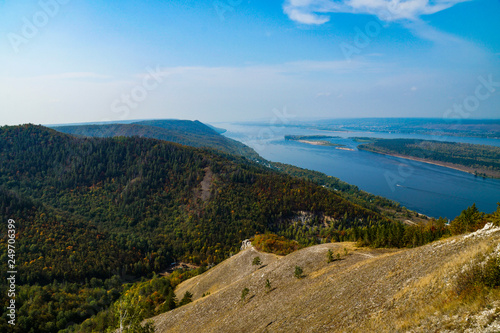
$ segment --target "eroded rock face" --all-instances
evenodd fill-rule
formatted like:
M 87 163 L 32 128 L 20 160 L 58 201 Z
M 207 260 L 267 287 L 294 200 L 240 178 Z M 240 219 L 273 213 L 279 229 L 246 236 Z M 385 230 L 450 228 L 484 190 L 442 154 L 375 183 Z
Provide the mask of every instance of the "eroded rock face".
M 242 241 L 241 250 L 245 250 L 247 248 L 252 246 L 252 245 L 249 239 L 245 239 L 247 240 Z

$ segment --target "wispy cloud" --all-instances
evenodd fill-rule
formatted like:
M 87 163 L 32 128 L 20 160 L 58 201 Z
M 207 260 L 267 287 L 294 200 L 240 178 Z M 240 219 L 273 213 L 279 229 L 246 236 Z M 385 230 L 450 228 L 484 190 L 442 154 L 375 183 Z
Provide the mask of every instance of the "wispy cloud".
M 240 67 L 221 67 L 183 66 L 162 68 L 158 70 L 158 75 L 165 77 L 176 75 L 185 75 L 195 73 L 200 76 L 209 78 L 213 75 L 220 75 L 221 73 L 229 76 L 236 73 L 254 76 L 276 75 L 285 76 L 310 73 L 349 73 L 353 71 L 366 70 L 370 70 L 374 68 L 378 68 L 378 64 L 371 63 L 358 60 L 354 61 L 340 60 L 334 61 L 298 61 L 272 65 L 252 65 Z
M 42 79 L 63 80 L 69 80 L 90 79 L 109 79 L 110 77 L 111 76 L 90 72 L 67 72 L 69 73 L 54 74 L 35 77 L 32 78 L 35 79 Z
M 330 20 L 329 13 L 344 13 L 367 14 L 374 15 L 384 21 L 408 20 L 413 21 L 417 20 L 423 15 L 433 14 L 451 7 L 459 3 L 470 0 L 286 0 L 283 7 L 285 12 L 290 19 L 299 23 L 313 25 L 318 25 L 326 23 Z

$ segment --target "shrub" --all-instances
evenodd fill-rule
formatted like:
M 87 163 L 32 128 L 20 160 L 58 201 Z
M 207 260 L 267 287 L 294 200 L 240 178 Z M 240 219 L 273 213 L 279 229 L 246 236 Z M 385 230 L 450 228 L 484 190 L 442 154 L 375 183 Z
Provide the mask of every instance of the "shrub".
M 486 288 L 496 288 L 500 287 L 500 258 L 493 256 L 484 261 L 484 256 L 478 256 L 468 268 L 458 274 L 455 283 L 454 292 L 459 296 L 463 298 L 473 297 Z
M 245 301 L 247 294 L 248 296 L 249 290 L 249 289 L 245 287 L 242 291 L 241 298 L 242 301 Z
M 266 283 L 265 287 L 266 289 L 266 293 L 270 292 L 272 288 L 271 284 L 269 280 L 270 279 L 266 279 Z
M 485 286 L 491 288 L 495 288 L 500 287 L 500 258 L 490 258 L 485 264 L 482 270 L 482 274 L 481 279 Z
M 290 240 L 284 237 L 273 234 L 266 234 L 262 235 L 256 235 L 253 240 L 252 243 L 257 250 L 265 252 L 272 253 L 279 255 L 286 255 L 295 251 L 299 249 L 300 247 L 296 241 Z
M 303 269 L 301 267 L 297 266 L 295 266 L 294 276 L 299 279 L 303 277 Z
M 260 257 L 258 257 L 258 256 L 254 258 L 252 264 L 253 265 L 255 265 L 260 266 L 262 263 Z
M 334 261 L 333 253 L 331 249 L 329 249 L 327 253 L 327 262 L 330 263 Z

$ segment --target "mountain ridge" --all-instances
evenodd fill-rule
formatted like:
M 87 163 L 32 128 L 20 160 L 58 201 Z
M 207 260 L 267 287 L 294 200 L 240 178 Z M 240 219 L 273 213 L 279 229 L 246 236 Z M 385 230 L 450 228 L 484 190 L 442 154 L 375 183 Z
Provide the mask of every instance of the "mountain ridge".
M 157 260 L 144 260 L 145 266 L 117 268 L 124 271 L 151 272 L 177 259 L 210 263 L 217 262 L 236 248 L 241 240 L 253 236 L 256 232 L 277 231 L 293 224 L 294 217 L 301 211 L 310 211 L 315 216 L 329 216 L 348 225 L 361 225 L 389 220 L 379 214 L 352 203 L 332 192 L 310 182 L 283 175 L 240 157 L 225 157 L 208 151 L 154 139 L 140 138 L 78 138 L 39 126 L 0 127 L 0 187 L 95 224 L 103 231 L 113 230 L 114 238 L 118 239 L 137 234 L 137 239 L 126 241 Z M 204 184 L 209 169 L 212 174 Z M 310 223 L 320 225 L 322 220 Z M 161 243 L 161 252 L 155 255 Z
M 260 156 L 251 148 L 237 141 L 228 138 L 222 135 L 213 128 L 198 121 L 178 120 L 169 119 L 167 120 L 148 120 L 140 121 L 124 124 L 120 123 L 102 124 L 61 126 L 51 127 L 57 131 L 78 136 L 89 137 L 116 137 L 118 136 L 131 137 L 135 136 L 162 140 L 199 148 L 209 148 L 221 151 L 225 153 L 240 155 L 255 160 L 261 160 Z

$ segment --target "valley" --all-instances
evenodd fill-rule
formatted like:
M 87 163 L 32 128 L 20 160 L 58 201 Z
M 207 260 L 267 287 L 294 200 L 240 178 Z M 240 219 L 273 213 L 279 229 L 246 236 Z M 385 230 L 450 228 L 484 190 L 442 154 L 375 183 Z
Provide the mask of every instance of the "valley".
M 339 327 L 318 315 L 306 318 L 295 302 L 303 303 L 311 314 L 325 312 L 313 307 L 320 285 L 333 295 L 326 283 L 332 282 L 346 292 L 353 293 L 352 286 L 341 284 L 356 270 L 374 260 L 398 256 L 441 239 L 482 228 L 486 222 L 498 220 L 497 214 L 483 214 L 473 205 L 447 226 L 444 219 L 433 219 L 402 207 L 396 202 L 366 192 L 335 177 L 290 165 L 218 150 L 218 144 L 232 144 L 210 128 L 195 122 L 156 121 L 147 125 L 70 128 L 76 137 L 37 125 L 8 126 L 0 128 L 0 213 L 2 219 L 16 217 L 19 253 L 24 259 L 18 264 L 19 280 L 18 316 L 22 319 L 14 332 L 24 332 L 31 328 L 39 332 L 83 332 L 104 331 L 117 325 L 123 309 L 132 314 L 127 322 L 136 326 L 143 319 L 154 317 L 157 332 L 169 331 L 159 319 L 162 313 L 168 318 L 170 311 L 192 315 L 190 307 L 212 299 L 221 304 L 213 306 L 229 316 L 214 323 L 200 321 L 199 325 L 216 328 L 223 319 L 229 330 L 241 331 L 253 322 L 267 325 L 254 329 L 277 331 L 300 327 L 300 320 L 316 329 L 355 329 L 346 312 L 339 312 Z M 237 323 L 229 319 L 238 317 L 231 312 L 235 290 L 228 287 L 241 287 L 241 283 L 248 284 L 242 307 L 251 306 L 247 311 L 252 316 Z M 263 295 L 274 308 L 281 309 L 276 300 L 283 300 L 285 317 L 273 316 L 270 308 L 262 312 L 252 305 Z M 280 255 L 259 252 L 253 247 L 238 254 L 241 241 L 249 238 L 260 241 L 261 249 L 275 249 Z M 358 326 L 363 316 L 373 316 L 370 309 L 357 309 L 357 304 L 345 303 Z M 192 147 L 162 140 L 175 135 L 177 126 L 181 126 Z M 259 264 L 246 267 L 249 254 L 260 257 Z M 263 294 L 257 288 L 264 276 L 267 288 Z M 6 251 L 7 237 L 0 238 L 0 248 Z M 387 302 L 387 298 L 375 293 L 376 302 Z M 295 278 L 292 269 L 300 263 L 300 272 Z M 326 299 L 319 298 L 319 305 L 332 306 Z M 363 283 L 380 283 L 372 281 L 369 272 Z M 377 261 L 382 266 L 392 270 L 390 263 Z M 29 301 L 33 295 L 43 295 L 35 302 Z M 229 302 L 219 299 L 219 295 L 227 295 Z M 378 284 L 372 293 L 387 286 Z M 324 260 L 330 249 L 330 259 Z M 61 316 L 58 309 L 66 309 Z

